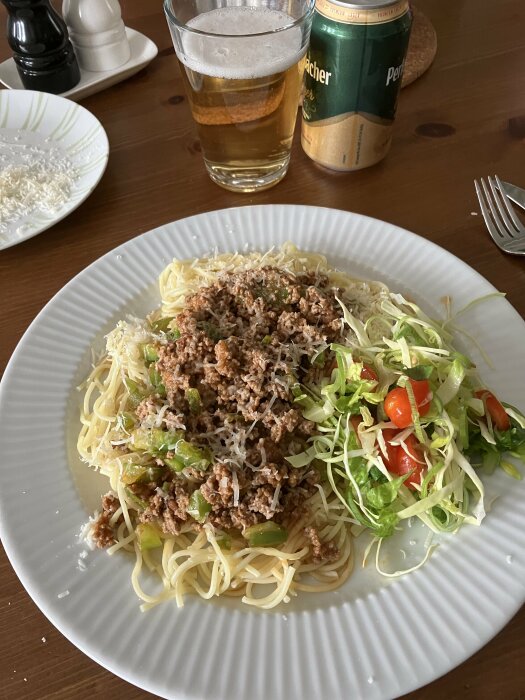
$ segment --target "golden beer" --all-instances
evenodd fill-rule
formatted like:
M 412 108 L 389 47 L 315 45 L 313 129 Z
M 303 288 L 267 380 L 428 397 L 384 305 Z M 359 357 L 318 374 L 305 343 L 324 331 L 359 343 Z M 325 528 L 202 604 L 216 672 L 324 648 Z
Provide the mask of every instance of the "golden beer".
M 304 57 L 284 72 L 257 79 L 228 79 L 196 74 L 190 77 L 183 71 L 184 78 L 193 116 L 196 121 L 203 154 L 208 168 L 219 176 L 226 175 L 236 181 L 241 181 L 247 177 L 263 180 L 277 171 L 284 177 L 289 160 L 295 124 L 304 65 Z M 192 84 L 195 78 L 200 82 L 200 89 L 194 91 Z
M 198 15 L 187 23 L 188 29 L 198 31 L 184 35 L 177 53 L 186 91 L 197 127 L 206 166 L 212 180 L 229 189 L 248 192 L 274 186 L 287 172 L 303 76 L 306 47 L 300 26 L 288 27 L 294 20 L 283 12 L 266 8 L 233 6 L 223 7 Z M 202 32 L 208 32 L 203 43 Z

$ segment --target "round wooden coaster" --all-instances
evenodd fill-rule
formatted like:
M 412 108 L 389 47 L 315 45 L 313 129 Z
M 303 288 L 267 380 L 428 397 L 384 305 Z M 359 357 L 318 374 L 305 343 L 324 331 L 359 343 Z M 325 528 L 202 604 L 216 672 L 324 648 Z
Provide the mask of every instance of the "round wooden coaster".
M 437 39 L 436 32 L 431 22 L 423 12 L 412 4 L 413 17 L 413 21 L 406 60 L 402 80 L 402 87 L 407 86 L 423 74 L 430 66 L 436 54 L 437 48 Z

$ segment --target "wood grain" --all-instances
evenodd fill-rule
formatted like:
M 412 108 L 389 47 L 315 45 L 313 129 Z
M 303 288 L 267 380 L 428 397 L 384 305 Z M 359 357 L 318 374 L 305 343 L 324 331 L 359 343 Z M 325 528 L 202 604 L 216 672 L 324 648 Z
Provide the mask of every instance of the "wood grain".
M 478 212 L 472 179 L 496 172 L 504 179 L 525 187 L 524 153 L 525 139 L 525 5 L 522 0 L 461 0 L 446 3 L 441 0 L 418 0 L 418 7 L 430 18 L 437 32 L 440 51 L 428 72 L 402 92 L 391 153 L 380 165 L 351 174 L 339 175 L 318 169 L 303 153 L 296 133 L 290 172 L 276 188 L 256 195 L 239 195 L 221 190 L 207 179 L 160 2 L 121 0 L 125 23 L 147 35 L 159 45 L 159 56 L 135 77 L 81 102 L 98 117 L 107 131 L 111 147 L 108 169 L 94 193 L 77 211 L 48 231 L 0 254 L 0 371 L 5 366 L 26 328 L 45 304 L 71 277 L 113 247 L 165 222 L 213 209 L 257 203 L 301 203 L 345 209 L 380 218 L 414 231 L 461 258 L 503 291 L 521 315 L 525 316 L 525 261 L 500 253 L 488 237 Z M 153 697 L 109 673 L 78 651 L 49 623 L 26 594 L 2 550 L 0 562 L 0 699 L 79 700 L 116 697 L 132 700 Z M 404 700 L 516 700 L 525 696 L 525 612 L 523 608 L 487 646 L 442 678 L 407 696 Z M 11 55 L 3 36 L 0 40 L 0 61 Z M 0 9 L 0 26 L 5 23 L 5 10 Z

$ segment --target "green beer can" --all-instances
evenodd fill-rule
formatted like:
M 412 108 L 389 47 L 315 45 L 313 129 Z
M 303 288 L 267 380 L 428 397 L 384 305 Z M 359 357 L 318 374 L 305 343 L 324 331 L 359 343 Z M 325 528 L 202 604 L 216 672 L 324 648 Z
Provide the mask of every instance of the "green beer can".
M 305 153 L 318 164 L 339 171 L 349 171 L 368 167 L 380 161 L 387 153 L 391 144 L 392 130 L 410 32 L 412 17 L 408 0 L 355 0 L 349 3 L 342 0 L 317 0 L 306 61 L 301 140 Z

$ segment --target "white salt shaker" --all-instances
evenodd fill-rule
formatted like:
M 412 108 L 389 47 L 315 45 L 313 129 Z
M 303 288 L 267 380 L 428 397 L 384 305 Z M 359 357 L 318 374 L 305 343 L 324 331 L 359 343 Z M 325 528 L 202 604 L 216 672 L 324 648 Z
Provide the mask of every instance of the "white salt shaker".
M 118 0 L 63 0 L 62 11 L 78 61 L 82 69 L 89 71 L 106 71 L 115 69 L 127 62 L 130 57 L 130 48 L 121 16 L 121 10 Z

